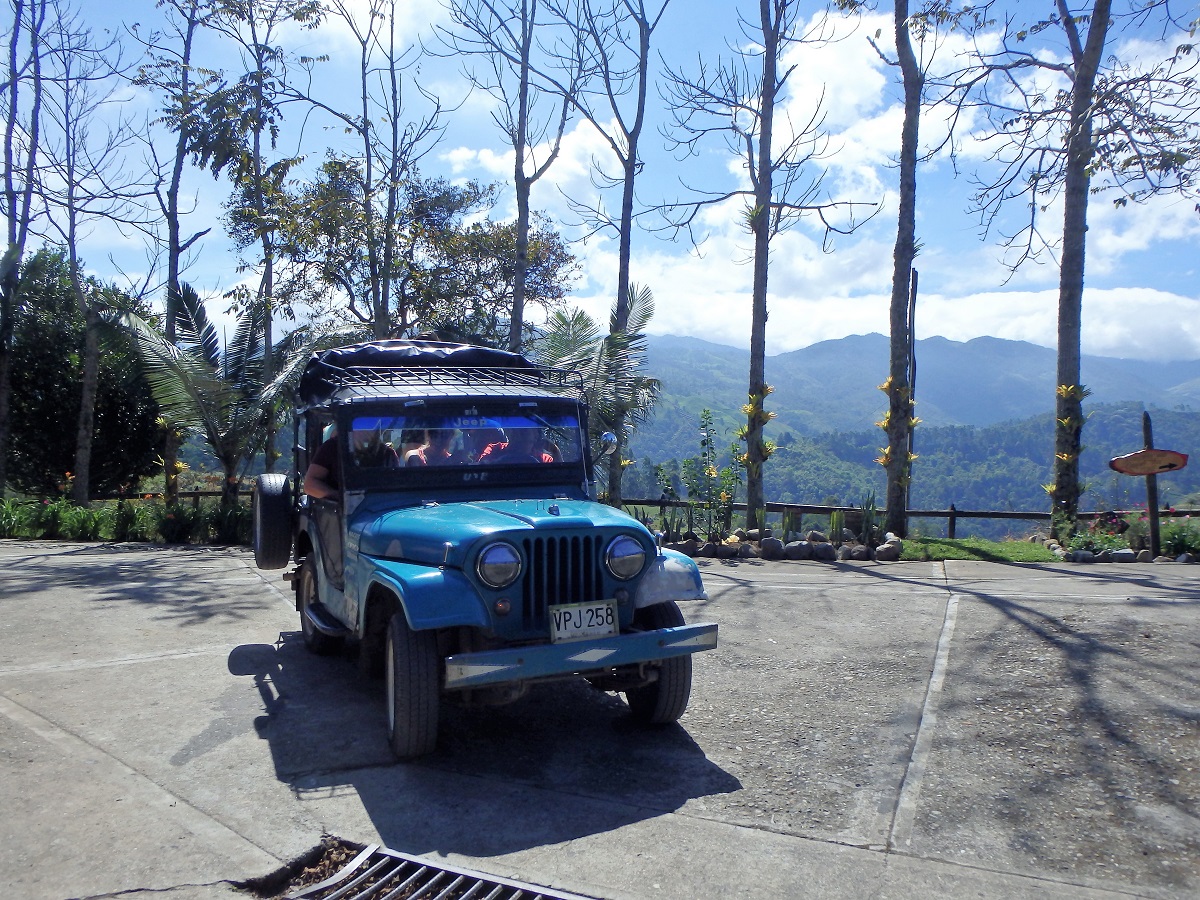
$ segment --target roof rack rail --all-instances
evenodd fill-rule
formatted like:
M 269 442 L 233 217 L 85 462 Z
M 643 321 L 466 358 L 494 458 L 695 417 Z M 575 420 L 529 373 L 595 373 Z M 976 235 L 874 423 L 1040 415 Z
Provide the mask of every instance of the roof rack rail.
M 433 387 L 496 386 L 521 386 L 556 391 L 570 390 L 582 393 L 584 386 L 583 376 L 576 371 L 543 367 L 524 369 L 492 367 L 430 367 L 412 366 L 403 368 L 350 366 L 336 373 L 328 372 L 326 376 L 330 382 L 338 387 L 402 386 L 407 387 L 418 385 Z

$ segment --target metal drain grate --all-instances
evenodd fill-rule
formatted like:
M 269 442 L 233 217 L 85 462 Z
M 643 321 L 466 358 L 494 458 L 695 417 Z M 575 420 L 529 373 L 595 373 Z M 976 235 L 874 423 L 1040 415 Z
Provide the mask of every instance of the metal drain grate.
M 410 856 L 372 844 L 365 848 L 339 872 L 320 883 L 287 895 L 286 900 L 412 900 L 591 900 L 582 895 L 572 894 L 518 882 Z

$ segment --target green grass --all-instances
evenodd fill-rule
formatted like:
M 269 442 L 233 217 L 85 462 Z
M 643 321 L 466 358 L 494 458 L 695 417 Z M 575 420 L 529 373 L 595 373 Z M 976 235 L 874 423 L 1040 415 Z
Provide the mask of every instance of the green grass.
M 915 537 L 904 539 L 901 559 L 906 561 L 975 560 L 1015 563 L 1056 562 L 1055 555 L 1040 544 L 1020 541 L 993 541 L 976 537 L 952 540 L 944 538 Z

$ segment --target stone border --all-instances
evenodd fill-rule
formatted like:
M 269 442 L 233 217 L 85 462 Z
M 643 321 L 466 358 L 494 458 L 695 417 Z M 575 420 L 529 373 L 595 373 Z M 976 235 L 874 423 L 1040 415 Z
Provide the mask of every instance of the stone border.
M 672 549 L 694 558 L 788 560 L 851 561 L 897 561 L 901 559 L 902 541 L 890 532 L 886 534 L 883 543 L 875 547 L 860 543 L 847 533 L 840 547 L 836 546 L 822 533 L 814 531 L 808 533 L 803 540 L 797 540 L 786 543 L 773 536 L 770 529 L 744 531 L 737 529 L 731 537 L 723 541 L 702 541 L 695 537 L 679 542 L 665 544 L 665 548 Z

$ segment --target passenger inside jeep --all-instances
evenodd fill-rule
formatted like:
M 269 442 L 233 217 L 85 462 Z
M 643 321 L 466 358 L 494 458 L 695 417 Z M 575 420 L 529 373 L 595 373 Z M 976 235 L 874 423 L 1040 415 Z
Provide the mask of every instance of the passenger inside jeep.
M 454 463 L 453 454 L 451 449 L 457 433 L 455 429 L 436 428 L 427 430 L 425 442 L 420 446 L 407 452 L 404 458 L 405 466 L 442 465 Z

